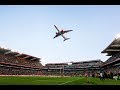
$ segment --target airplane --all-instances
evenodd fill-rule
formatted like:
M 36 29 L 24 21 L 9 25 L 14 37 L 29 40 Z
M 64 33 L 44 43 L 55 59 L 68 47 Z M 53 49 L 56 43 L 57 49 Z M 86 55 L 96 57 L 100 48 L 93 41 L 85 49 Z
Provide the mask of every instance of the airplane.
M 61 31 L 57 28 L 58 27 L 54 25 L 54 26 L 57 30 L 59 32 L 56 32 L 56 34 L 53 39 L 61 35 L 64 39 L 63 41 L 65 41 L 69 39 L 71 38 L 66 38 L 63 34 L 67 33 L 71 31 L 74 31 L 72 30 L 61 30 Z

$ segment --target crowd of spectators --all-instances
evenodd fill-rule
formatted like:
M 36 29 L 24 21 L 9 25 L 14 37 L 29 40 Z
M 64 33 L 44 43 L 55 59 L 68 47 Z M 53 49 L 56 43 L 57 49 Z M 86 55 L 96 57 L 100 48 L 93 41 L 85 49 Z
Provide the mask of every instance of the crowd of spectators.
M 117 53 L 113 55 L 105 62 L 104 63 L 102 66 L 103 68 L 103 78 L 115 79 L 113 78 L 117 76 L 118 78 L 120 75 L 120 61 L 119 63 L 120 59 L 119 61 L 120 57 L 120 52 Z
M 21 65 L 31 67 L 41 67 L 43 65 L 37 61 L 36 61 L 32 60 L 34 61 L 31 60 L 27 60 L 23 58 L 17 57 L 10 55 L 6 54 L 8 55 L 2 54 L 0 54 L 0 62 L 2 62 L 12 64 Z
M 100 60 L 96 60 L 92 61 L 89 61 L 77 62 L 71 64 L 74 65 L 75 68 L 81 68 L 94 67 L 100 67 L 102 63 L 102 61 Z
M 38 70 L 31 68 L 18 67 L 5 65 L 4 66 L 0 66 L 0 75 L 42 75 L 42 72 L 39 68 Z
M 6 54 L 4 49 L 0 49 L 0 75 L 41 75 L 42 73 L 42 69 L 41 71 L 42 68 L 42 64 L 38 61 L 40 60 L 31 60 L 24 58 L 22 58 L 18 56 L 16 56 L 10 53 Z
M 65 63 L 59 63 L 53 64 L 55 63 L 51 64 L 53 63 L 49 64 L 46 64 L 44 68 L 42 69 L 47 68 L 44 70 L 44 74 L 49 75 L 56 75 L 57 73 L 57 75 L 72 76 L 84 76 L 86 71 L 88 75 L 88 76 L 92 76 L 94 72 L 94 77 L 96 75 L 97 77 L 96 73 L 100 70 L 100 65 L 101 67 L 102 61 L 100 60 L 92 60 L 94 61 L 79 62 L 74 62 L 70 65 L 69 65 Z

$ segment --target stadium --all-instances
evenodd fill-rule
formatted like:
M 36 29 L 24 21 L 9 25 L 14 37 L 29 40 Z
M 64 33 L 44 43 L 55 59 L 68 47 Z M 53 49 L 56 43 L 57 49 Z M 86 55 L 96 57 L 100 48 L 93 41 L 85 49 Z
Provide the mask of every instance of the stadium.
M 1 5 L 0 10 L 0 70 L 0 85 L 31 85 L 29 86 L 36 85 L 55 85 L 55 86 L 59 85 L 63 86 L 64 85 L 80 85 L 78 86 L 85 85 L 100 85 L 120 85 L 120 35 L 114 38 L 114 34 L 115 35 L 120 32 L 120 6 L 116 5 L 117 6 L 111 5 L 107 6 L 103 5 L 60 5 L 18 5 Z M 53 89 L 59 89 L 58 87 Z M 29 89 L 35 89 L 34 87 Z M 18 89 L 22 90 L 23 89 L 17 88 Z M 89 90 L 90 88 L 86 89 Z
M 66 63 L 48 63 L 43 66 L 41 63 L 41 58 L 40 58 L 30 55 L 13 51 L 12 50 L 0 47 L 0 85 L 120 85 L 120 43 L 120 38 L 116 38 L 100 53 L 106 53 L 108 54 L 106 55 L 111 57 L 104 62 L 99 59 L 95 60 L 89 60 L 78 62 L 70 62 L 70 64 Z M 102 80 L 100 77 L 100 73 L 104 73 L 103 74 Z

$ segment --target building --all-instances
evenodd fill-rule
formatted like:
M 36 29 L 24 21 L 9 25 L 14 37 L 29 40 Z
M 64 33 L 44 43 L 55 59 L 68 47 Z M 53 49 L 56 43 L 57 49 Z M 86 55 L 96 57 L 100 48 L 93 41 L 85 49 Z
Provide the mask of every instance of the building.
M 44 74 L 47 75 L 63 75 L 64 73 L 64 67 L 68 66 L 68 63 L 48 63 L 47 65 L 46 63 L 43 69 Z
M 77 62 L 73 62 L 70 66 L 69 64 L 66 68 L 65 66 L 65 70 L 64 68 L 65 72 L 73 73 L 71 74 L 73 75 L 85 75 L 87 72 L 88 77 L 89 76 L 93 74 L 97 74 L 101 69 L 101 66 L 103 62 L 99 59 L 97 60 L 92 60 Z
M 101 53 L 107 53 L 107 56 L 110 56 L 110 58 L 107 58 L 109 59 L 105 61 L 102 66 L 103 70 L 107 72 L 108 73 L 112 72 L 115 76 L 116 74 L 120 73 L 120 38 L 115 38 Z
M 13 52 L 12 50 L 3 48 L 0 47 L 0 75 L 39 75 L 43 73 L 41 72 L 42 64 L 40 62 L 40 60 L 41 58 L 36 57 L 29 55 L 17 52 Z
M 99 59 L 97 60 L 84 61 L 80 62 L 72 62 L 72 64 L 70 65 L 67 63 L 50 63 L 46 64 L 44 68 L 43 67 L 44 73 L 44 74 L 49 75 L 59 75 L 72 76 L 76 76 L 83 75 L 87 72 L 89 76 L 93 74 L 94 72 L 94 74 L 99 72 L 101 68 L 101 64 L 104 63 Z

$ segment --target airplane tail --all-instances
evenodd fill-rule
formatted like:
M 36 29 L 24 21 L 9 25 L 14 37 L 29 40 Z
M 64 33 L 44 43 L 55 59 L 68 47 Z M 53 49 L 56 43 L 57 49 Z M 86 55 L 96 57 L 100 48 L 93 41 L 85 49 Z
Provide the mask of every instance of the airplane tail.
M 62 41 L 65 41 L 71 38 L 66 38 Z

